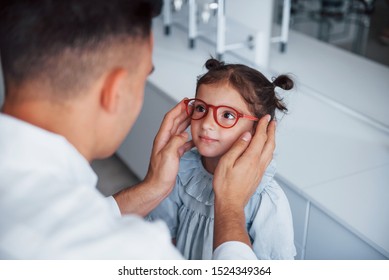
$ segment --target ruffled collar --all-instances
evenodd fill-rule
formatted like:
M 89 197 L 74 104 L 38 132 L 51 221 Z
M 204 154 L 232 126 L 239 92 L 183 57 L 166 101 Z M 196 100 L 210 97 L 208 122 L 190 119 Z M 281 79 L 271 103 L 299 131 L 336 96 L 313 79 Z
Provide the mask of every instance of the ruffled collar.
M 196 149 L 193 149 L 182 156 L 180 163 L 180 169 L 178 176 L 183 186 L 186 193 L 198 201 L 206 205 L 210 206 L 214 204 L 214 195 L 212 182 L 213 180 L 213 175 L 208 172 L 204 167 L 201 160 L 201 156 Z M 269 183 L 275 175 L 276 169 L 275 161 L 273 159 L 270 164 L 266 170 L 261 182 L 254 194 L 260 194 Z

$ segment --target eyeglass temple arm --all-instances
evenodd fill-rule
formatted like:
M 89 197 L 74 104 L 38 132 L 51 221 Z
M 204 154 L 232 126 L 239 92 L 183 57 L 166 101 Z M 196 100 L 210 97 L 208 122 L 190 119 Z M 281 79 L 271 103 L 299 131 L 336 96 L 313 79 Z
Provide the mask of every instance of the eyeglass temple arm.
M 254 121 L 258 121 L 259 119 L 256 117 L 248 115 L 242 114 L 241 113 L 241 117 L 244 118 Z

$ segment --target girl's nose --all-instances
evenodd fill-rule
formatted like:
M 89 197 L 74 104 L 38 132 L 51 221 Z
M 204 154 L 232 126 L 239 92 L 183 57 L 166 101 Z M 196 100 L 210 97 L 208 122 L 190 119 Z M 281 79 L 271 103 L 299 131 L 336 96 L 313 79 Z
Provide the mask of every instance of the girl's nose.
M 203 129 L 208 130 L 214 130 L 217 125 L 217 124 L 214 118 L 213 113 L 214 108 L 209 108 L 209 111 L 208 111 L 206 116 L 202 119 L 202 123 L 201 125 Z

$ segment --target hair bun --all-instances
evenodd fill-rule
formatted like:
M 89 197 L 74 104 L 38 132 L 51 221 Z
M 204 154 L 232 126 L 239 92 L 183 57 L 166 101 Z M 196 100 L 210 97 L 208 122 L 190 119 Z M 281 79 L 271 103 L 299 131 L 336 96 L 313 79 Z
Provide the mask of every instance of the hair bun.
M 213 70 L 218 68 L 224 65 L 224 62 L 220 61 L 216 60 L 218 59 L 211 58 L 206 61 L 205 66 L 207 69 L 208 70 Z
M 285 90 L 289 90 L 293 88 L 294 84 L 293 80 L 289 77 L 286 75 L 280 75 L 273 81 L 273 85 L 276 87 L 279 87 Z

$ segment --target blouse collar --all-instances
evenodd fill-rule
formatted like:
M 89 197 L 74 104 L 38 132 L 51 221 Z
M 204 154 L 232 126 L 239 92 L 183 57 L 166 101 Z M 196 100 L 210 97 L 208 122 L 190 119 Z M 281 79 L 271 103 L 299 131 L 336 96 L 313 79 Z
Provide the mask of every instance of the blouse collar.
M 198 201 L 207 205 L 214 205 L 214 195 L 212 182 L 213 180 L 213 175 L 206 170 L 203 165 L 201 160 L 201 156 L 196 149 L 192 149 L 192 150 L 188 152 L 181 158 L 180 165 L 180 170 L 178 174 L 178 177 L 184 187 L 184 191 L 189 195 L 194 198 Z M 255 192 L 255 194 L 260 194 L 270 182 L 274 176 L 276 171 L 276 165 L 274 160 L 272 160 L 265 172 L 261 181 L 258 187 Z

